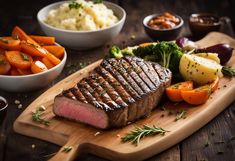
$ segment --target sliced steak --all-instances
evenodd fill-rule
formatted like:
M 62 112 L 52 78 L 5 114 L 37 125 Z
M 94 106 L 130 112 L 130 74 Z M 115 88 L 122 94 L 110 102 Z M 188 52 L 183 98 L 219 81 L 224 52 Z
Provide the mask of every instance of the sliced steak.
M 89 76 L 83 79 L 74 87 L 64 91 L 55 98 L 53 110 L 56 115 L 81 122 L 103 129 L 114 127 L 121 127 L 142 117 L 149 115 L 151 111 L 155 108 L 164 92 L 165 87 L 169 85 L 171 81 L 171 73 L 169 70 L 162 67 L 156 63 L 148 62 L 136 57 L 126 57 L 121 59 L 115 59 L 113 58 L 104 60 Z

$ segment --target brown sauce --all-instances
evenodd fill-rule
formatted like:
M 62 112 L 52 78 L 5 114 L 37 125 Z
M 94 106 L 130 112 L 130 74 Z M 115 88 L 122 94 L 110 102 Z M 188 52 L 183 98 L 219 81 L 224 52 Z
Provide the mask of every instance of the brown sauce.
M 180 24 L 180 19 L 173 15 L 173 14 L 166 12 L 161 15 L 157 16 L 153 18 L 148 22 L 148 26 L 155 29 L 161 29 L 159 30 L 170 29 L 175 27 Z
M 192 22 L 201 24 L 210 25 L 214 25 L 218 23 L 219 22 L 218 18 L 214 17 L 215 16 L 202 15 L 201 16 L 193 17 L 191 19 Z

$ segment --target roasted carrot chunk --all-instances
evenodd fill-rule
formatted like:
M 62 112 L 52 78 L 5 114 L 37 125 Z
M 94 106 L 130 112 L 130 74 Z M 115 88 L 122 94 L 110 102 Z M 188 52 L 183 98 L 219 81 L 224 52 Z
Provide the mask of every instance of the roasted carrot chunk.
M 60 46 L 43 46 L 43 48 L 44 48 L 49 52 L 55 56 L 60 59 L 62 58 L 64 54 L 64 49 L 65 51 L 64 47 Z
M 35 45 L 34 44 L 23 41 L 22 43 L 21 41 L 21 50 L 26 53 L 32 56 L 37 56 L 42 57 L 46 56 L 47 50 L 39 46 Z
M 48 69 L 49 69 L 55 66 L 54 64 L 50 62 L 50 60 L 46 57 L 44 57 L 41 61 L 45 64 Z
M 55 43 L 55 37 L 46 36 L 42 36 L 30 35 L 30 37 L 38 43 L 44 45 L 54 45 Z
M 10 75 L 14 76 L 18 76 L 21 75 L 16 68 L 12 67 L 10 71 Z
M 37 46 L 39 46 L 39 44 L 26 34 L 20 27 L 16 26 L 15 26 L 12 32 L 12 37 L 16 39 L 20 39 L 19 40 L 28 42 Z
M 50 61 L 51 62 L 55 65 L 57 65 L 62 61 L 56 57 L 52 54 L 51 53 L 47 53 L 46 56 Z
M 7 60 L 4 53 L 0 53 L 0 75 L 4 75 L 8 73 L 10 71 L 11 67 L 11 66 Z
M 183 101 L 183 99 L 181 95 L 181 91 L 188 90 L 192 90 L 193 88 L 193 82 L 191 81 L 185 81 L 187 82 L 183 82 L 172 85 L 170 87 L 166 88 L 166 93 L 169 99 L 174 102 L 178 102 Z
M 139 47 L 144 47 L 149 46 L 153 44 L 153 42 L 147 42 L 139 44 Z
M 22 69 L 26 69 L 30 68 L 32 60 L 32 57 L 30 55 L 23 53 L 19 51 L 6 51 L 5 54 L 7 59 L 11 65 L 17 68 Z
M 215 91 L 218 87 L 219 82 L 219 78 L 217 79 L 213 82 L 210 84 L 205 85 L 197 88 L 193 90 L 183 91 L 181 91 L 181 95 L 184 101 L 190 104 L 195 105 L 199 105 L 205 103 L 208 99 L 211 93 Z
M 0 37 L 0 47 L 7 50 L 20 50 L 20 40 L 13 39 L 12 37 Z
M 29 69 L 17 69 L 17 70 L 20 74 L 21 75 L 28 75 L 32 74 L 32 71 Z
M 46 66 L 45 67 L 45 63 L 44 65 L 41 61 L 34 61 L 36 62 L 32 62 L 31 67 L 31 71 L 36 74 L 36 73 L 40 73 L 44 71 L 48 70 Z

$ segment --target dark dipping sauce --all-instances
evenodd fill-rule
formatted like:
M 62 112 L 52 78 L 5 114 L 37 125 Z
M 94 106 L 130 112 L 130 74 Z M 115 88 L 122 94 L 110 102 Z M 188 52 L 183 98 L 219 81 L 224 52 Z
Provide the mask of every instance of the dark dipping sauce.
M 167 29 L 171 29 L 175 27 L 180 24 L 180 19 L 175 16 L 172 14 L 168 12 L 166 12 L 161 15 L 157 16 L 153 18 L 148 22 L 148 26 L 154 29 L 161 30 Z
M 199 16 L 191 17 L 190 21 L 194 23 L 209 25 L 215 25 L 219 23 L 219 19 L 216 17 L 208 15 L 197 15 Z
M 4 100 L 1 96 L 0 99 L 0 125 L 1 125 L 5 117 L 7 109 L 7 104 L 6 100 Z

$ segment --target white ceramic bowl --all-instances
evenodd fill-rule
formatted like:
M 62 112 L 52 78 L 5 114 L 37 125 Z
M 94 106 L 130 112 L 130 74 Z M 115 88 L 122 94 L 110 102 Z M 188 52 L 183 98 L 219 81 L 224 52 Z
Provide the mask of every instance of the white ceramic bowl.
M 62 71 L 66 62 L 67 56 L 66 50 L 64 53 L 64 56 L 61 62 L 61 63 L 46 71 L 41 73 L 28 75 L 18 76 L 0 75 L 0 89 L 11 92 L 23 92 L 30 91 L 44 87 L 47 85 L 56 78 L 58 77 L 58 76 Z
M 124 9 L 123 9 L 119 6 L 113 3 L 109 2 L 103 2 L 109 9 L 113 10 L 114 14 L 119 18 L 119 22 L 112 26 L 107 28 L 94 31 L 77 31 L 61 29 L 51 26 L 47 24 L 43 21 L 48 14 L 50 10 L 57 8 L 62 4 L 69 1 L 62 1 L 60 2 L 54 3 L 47 6 L 43 8 L 38 12 L 37 17 L 39 23 L 42 29 L 45 33 L 46 35 L 53 36 L 56 38 L 57 42 L 71 49 L 84 50 L 100 46 L 111 40 L 116 36 L 118 35 L 122 28 L 124 24 L 126 17 L 126 13 Z

